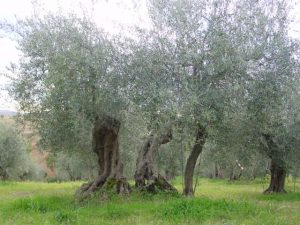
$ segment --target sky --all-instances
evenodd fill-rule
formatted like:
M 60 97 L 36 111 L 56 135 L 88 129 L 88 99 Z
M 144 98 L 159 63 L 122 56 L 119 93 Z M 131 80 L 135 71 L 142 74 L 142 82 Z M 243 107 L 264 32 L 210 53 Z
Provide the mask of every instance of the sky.
M 24 18 L 33 14 L 35 10 L 34 5 L 38 5 L 39 13 L 54 12 L 74 12 L 80 14 L 84 11 L 90 15 L 98 25 L 108 32 L 113 33 L 122 32 L 122 26 L 126 26 L 137 25 L 146 27 L 150 25 L 147 19 L 147 9 L 145 0 L 0 0 L 0 21 L 14 22 L 18 18 Z M 16 105 L 4 89 L 9 85 L 10 80 L 1 74 L 8 74 L 7 66 L 9 66 L 11 62 L 17 62 L 20 56 L 20 54 L 16 48 L 16 43 L 0 31 L 0 109 L 16 109 Z M 291 14 L 294 21 L 290 29 L 290 35 L 300 39 L 300 0 L 293 0 L 295 7 Z

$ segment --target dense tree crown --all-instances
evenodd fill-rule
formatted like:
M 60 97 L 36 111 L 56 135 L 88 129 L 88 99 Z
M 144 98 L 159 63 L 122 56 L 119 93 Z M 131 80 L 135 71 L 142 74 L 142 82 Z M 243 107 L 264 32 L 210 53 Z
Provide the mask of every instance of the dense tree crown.
M 206 1 L 202 0 L 180 1 L 149 0 L 147 5 L 151 23 L 148 29 L 134 29 L 130 35 L 114 36 L 105 33 L 86 17 L 55 15 L 40 16 L 20 21 L 13 27 L 23 57 L 14 71 L 18 76 L 11 90 L 19 104 L 24 118 L 33 122 L 40 135 L 43 146 L 57 156 L 87 155 L 91 158 L 89 164 L 94 171 L 98 161 L 98 179 L 84 187 L 81 191 L 99 188 L 110 178 L 117 179 L 118 183 L 129 192 L 122 174 L 133 176 L 135 170 L 136 186 L 146 189 L 158 180 L 165 183 L 158 188 L 175 189 L 161 176 L 161 170 L 165 170 L 165 176 L 170 177 L 180 174 L 184 176 L 184 194 L 192 195 L 194 191 L 193 176 L 199 160 L 202 166 L 202 173 L 214 177 L 228 177 L 233 180 L 243 175 L 254 178 L 264 174 L 265 169 L 271 169 L 271 183 L 266 192 L 283 192 L 286 172 L 297 170 L 295 160 L 299 155 L 299 47 L 297 42 L 288 36 L 289 19 L 288 14 L 289 5 L 284 1 L 258 1 L 254 4 L 251 0 L 233 1 L 218 0 Z M 163 132 L 170 124 L 171 128 L 167 141 L 162 141 Z M 117 129 L 108 121 L 116 121 Z M 100 123 L 101 129 L 95 132 Z

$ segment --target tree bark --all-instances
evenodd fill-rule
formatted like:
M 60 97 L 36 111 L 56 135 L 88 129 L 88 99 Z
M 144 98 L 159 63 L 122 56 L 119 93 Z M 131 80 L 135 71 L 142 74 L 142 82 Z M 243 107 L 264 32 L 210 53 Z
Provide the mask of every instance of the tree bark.
M 286 173 L 286 170 L 282 167 L 277 164 L 275 160 L 272 159 L 271 162 L 271 169 L 270 167 L 271 175 L 271 180 L 269 186 L 263 193 L 286 193 L 285 189 L 284 189 Z
M 120 126 L 120 122 L 114 118 L 107 116 L 100 116 L 102 117 L 97 117 L 94 123 L 93 133 L 93 150 L 96 154 L 98 158 L 98 162 L 99 170 L 98 172 L 99 176 L 93 181 L 87 184 L 83 184 L 81 188 L 77 191 L 76 195 L 80 198 L 84 198 L 90 196 L 91 194 L 105 186 L 111 188 L 115 188 L 116 193 L 121 194 L 127 194 L 131 192 L 130 187 L 124 176 L 123 178 L 122 172 L 123 167 L 120 160 L 118 136 Z
M 1 167 L 0 168 L 0 180 L 7 180 L 9 176 L 8 175 L 6 171 L 4 171 L 6 170 Z
M 271 158 L 271 167 L 270 165 L 271 178 L 269 186 L 263 193 L 267 194 L 268 193 L 286 193 L 285 189 L 284 188 L 286 175 L 286 171 L 285 164 L 281 157 L 280 156 L 280 152 L 279 148 L 277 144 L 273 139 L 271 135 L 267 134 L 263 134 L 267 144 L 266 147 L 268 156 Z
M 135 181 L 135 185 L 138 189 L 151 192 L 156 192 L 157 189 L 161 190 L 165 190 L 176 191 L 176 189 L 161 175 L 158 172 L 154 165 L 154 160 L 160 146 L 160 145 L 165 144 L 171 141 L 172 137 L 172 131 L 171 126 L 168 126 L 163 132 L 157 135 L 152 134 L 147 138 L 143 144 L 142 148 L 140 149 L 136 164 L 136 169 L 134 177 Z
M 237 161 L 239 160 L 234 161 L 236 162 L 236 166 L 238 167 L 238 171 L 235 170 L 235 166 L 233 164 L 229 179 L 229 181 L 235 181 L 240 179 L 243 173 L 244 169 L 244 167 Z
M 218 165 L 216 162 L 214 165 L 214 178 L 219 178 L 219 170 Z
M 212 176 L 212 178 L 216 178 L 223 179 L 224 177 L 224 172 L 220 166 L 220 165 L 217 164 L 219 163 L 215 163 L 214 166 L 214 176 Z
M 191 152 L 187 160 L 184 177 L 184 187 L 183 194 L 187 196 L 192 196 L 194 195 L 193 186 L 193 178 L 195 166 L 198 158 L 203 149 L 205 142 L 207 136 L 205 128 L 199 125 L 196 132 L 196 138 L 195 143 Z

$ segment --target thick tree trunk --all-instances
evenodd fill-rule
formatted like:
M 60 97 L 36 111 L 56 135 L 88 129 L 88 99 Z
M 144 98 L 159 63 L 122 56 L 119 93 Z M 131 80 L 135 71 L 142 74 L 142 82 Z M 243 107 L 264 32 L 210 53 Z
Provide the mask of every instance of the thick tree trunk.
M 199 126 L 196 133 L 196 138 L 195 143 L 191 152 L 187 160 L 184 177 L 184 187 L 183 194 L 187 196 L 192 195 L 194 195 L 193 188 L 193 179 L 194 171 L 197 160 L 199 156 L 202 151 L 203 147 L 205 143 L 206 137 L 207 136 L 205 128 Z
M 263 192 L 265 193 L 286 193 L 285 189 L 284 188 L 285 183 L 286 171 L 283 167 L 279 166 L 272 158 L 271 163 L 271 169 L 270 167 L 271 175 L 271 179 L 269 187 Z
M 270 168 L 271 176 L 270 184 L 269 187 L 262 193 L 286 193 L 285 189 L 284 188 L 286 174 L 285 163 L 280 156 L 280 153 L 279 148 L 276 142 L 274 141 L 272 136 L 268 134 L 263 134 L 267 144 L 266 147 L 268 156 L 271 158 L 271 164 Z
M 83 184 L 81 188 L 77 191 L 76 195 L 84 198 L 89 196 L 96 191 L 104 187 L 115 188 L 116 193 L 121 194 L 127 194 L 131 192 L 130 187 L 128 183 L 122 174 L 122 164 L 120 160 L 119 147 L 118 138 L 118 134 L 120 126 L 120 122 L 112 117 L 106 116 L 97 117 L 94 124 L 93 133 L 93 150 L 96 154 L 98 158 L 99 171 L 98 173 L 99 175 L 96 180 L 86 184 Z
M 156 189 L 165 190 L 176 191 L 176 189 L 170 184 L 168 182 L 164 177 L 160 175 L 154 165 L 154 160 L 160 146 L 160 145 L 165 144 L 171 141 L 172 137 L 172 130 L 170 126 L 160 134 L 156 135 L 152 134 L 145 140 L 137 158 L 136 169 L 134 177 L 135 181 L 135 186 L 141 190 L 152 192 L 156 192 Z

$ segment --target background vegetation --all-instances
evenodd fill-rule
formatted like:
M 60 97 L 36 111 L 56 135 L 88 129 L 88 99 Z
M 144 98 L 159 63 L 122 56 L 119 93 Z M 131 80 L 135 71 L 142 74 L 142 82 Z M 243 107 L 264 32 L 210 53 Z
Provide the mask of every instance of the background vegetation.
M 207 224 L 296 224 L 299 220 L 299 193 L 300 127 L 300 83 L 299 42 L 289 36 L 289 2 L 281 0 L 242 1 L 208 0 L 180 1 L 149 0 L 147 6 L 151 25 L 146 28 L 134 27 L 121 34 L 115 35 L 106 33 L 87 15 L 51 13 L 45 15 L 37 13 L 14 24 L 1 23 L 1 29 L 16 40 L 23 57 L 9 68 L 15 76 L 9 91 L 19 105 L 18 123 L 30 125 L 39 138 L 38 147 L 49 154 L 47 159 L 48 167 L 55 170 L 55 176 L 49 177 L 41 174 L 29 156 L 30 150 L 22 132 L 0 119 L 0 195 L 3 200 L 0 204 L 1 222 L 8 224 L 30 223 L 79 224 L 175 224 L 196 224 L 200 221 Z M 102 187 L 110 186 L 109 179 L 114 179 L 127 185 L 126 176 L 132 186 L 136 185 L 130 196 L 117 196 Z M 82 180 L 91 182 L 79 190 L 100 190 L 90 202 L 75 203 L 73 192 L 82 184 Z M 179 192 L 171 193 L 149 188 L 154 182 L 161 181 L 165 177 Z M 143 175 L 145 189 L 138 189 L 137 181 L 139 165 L 145 166 Z M 8 180 L 24 180 L 43 179 L 50 183 L 16 183 Z M 262 191 L 266 193 L 291 192 L 285 195 L 260 195 Z M 197 197 L 189 199 L 181 197 L 180 192 Z M 66 183 L 54 183 L 63 181 L 74 181 Z M 152 194 L 143 192 L 151 189 Z

